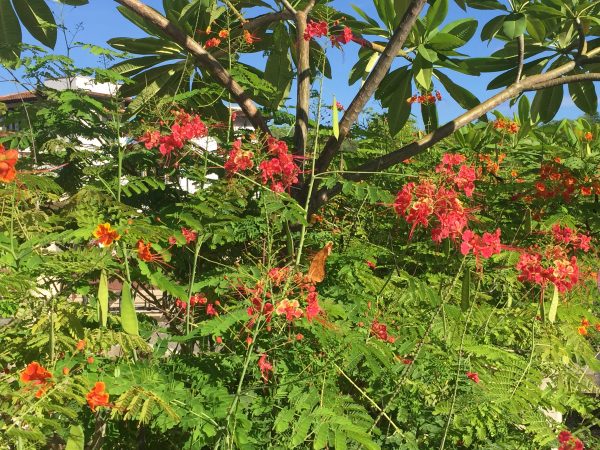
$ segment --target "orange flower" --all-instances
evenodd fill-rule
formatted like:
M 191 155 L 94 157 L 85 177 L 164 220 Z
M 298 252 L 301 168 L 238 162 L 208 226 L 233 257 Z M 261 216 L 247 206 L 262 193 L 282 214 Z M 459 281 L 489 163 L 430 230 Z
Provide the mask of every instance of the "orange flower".
M 69 375 L 70 371 L 70 368 L 66 367 L 63 367 L 62 371 L 65 376 Z
M 251 33 L 247 30 L 244 30 L 244 31 L 243 35 L 245 42 L 251 45 L 256 42 L 260 40 L 261 39 L 257 37 Z
M 583 318 L 582 318 L 581 322 L 581 326 L 582 326 L 586 327 L 590 325 L 590 323 L 585 317 Z
M 52 378 L 52 374 L 38 363 L 36 362 L 31 362 L 21 373 L 20 378 L 22 382 L 32 385 L 36 386 L 40 386 L 39 390 L 35 393 L 36 398 L 40 398 L 50 384 L 48 379 Z
M 94 358 L 91 356 L 87 358 L 88 365 L 89 364 L 93 364 L 94 362 Z
M 151 243 L 145 243 L 141 240 L 137 241 L 138 253 L 138 258 L 142 260 L 147 262 L 151 262 L 160 258 L 159 256 L 151 252 Z
M 79 340 L 76 345 L 76 349 L 77 351 L 81 351 L 85 348 L 86 344 L 86 341 L 84 340 Z
M 229 35 L 229 31 L 225 29 L 219 31 L 218 36 L 223 39 L 227 38 Z
M 107 247 L 111 245 L 115 240 L 119 240 L 120 236 L 116 230 L 111 229 L 111 226 L 108 222 L 103 224 L 99 224 L 93 233 L 93 237 L 97 238 L 97 242 L 103 246 L 103 247 Z
M 578 329 L 578 333 L 583 336 L 586 336 L 588 334 L 587 329 L 587 327 L 583 326 L 579 326 Z
M 586 132 L 584 136 L 584 139 L 589 142 L 593 139 L 593 134 L 590 132 Z
M 94 387 L 86 396 L 87 402 L 94 413 L 97 407 L 109 407 L 109 394 L 105 390 L 105 382 L 96 382 Z
M 2 144 L 0 144 L 0 182 L 8 183 L 14 180 L 16 176 L 15 166 L 18 158 L 18 154 L 17 150 L 6 150 Z

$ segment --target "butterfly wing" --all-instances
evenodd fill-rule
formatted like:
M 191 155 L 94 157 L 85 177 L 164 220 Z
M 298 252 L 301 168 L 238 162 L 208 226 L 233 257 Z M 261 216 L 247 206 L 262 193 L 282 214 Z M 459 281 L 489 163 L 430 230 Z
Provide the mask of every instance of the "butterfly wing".
M 325 266 L 327 257 L 331 254 L 333 243 L 329 241 L 324 247 L 315 254 L 312 260 L 308 271 L 307 278 L 313 283 L 317 283 L 322 282 L 325 276 Z

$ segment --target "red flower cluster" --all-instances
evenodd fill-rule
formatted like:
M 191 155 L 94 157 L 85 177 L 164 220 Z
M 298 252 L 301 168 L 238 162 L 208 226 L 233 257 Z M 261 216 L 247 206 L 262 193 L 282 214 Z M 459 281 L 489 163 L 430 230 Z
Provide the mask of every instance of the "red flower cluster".
M 577 259 L 574 255 L 569 259 L 560 248 L 558 251 L 554 251 L 551 258 L 547 254 L 545 259 L 540 253 L 522 253 L 516 267 L 521 272 L 518 277 L 519 281 L 526 281 L 534 283 L 544 287 L 550 282 L 556 285 L 560 292 L 565 292 L 571 289 L 579 280 L 579 269 L 577 263 Z
M 273 366 L 272 364 L 268 362 L 266 354 L 262 354 L 258 362 L 258 366 L 261 372 L 261 376 L 264 382 L 268 382 L 269 372 L 273 373 Z
M 308 41 L 314 38 L 325 36 L 328 34 L 329 30 L 327 22 L 325 21 L 316 22 L 312 20 L 308 22 L 303 36 L 304 40 Z
M 466 375 L 468 378 L 476 383 L 480 383 L 480 379 L 477 372 L 472 372 L 468 371 L 467 370 Z
M 206 48 L 217 47 L 220 45 L 221 41 L 219 38 L 214 37 L 209 39 L 205 42 L 205 46 Z
M 159 130 L 150 130 L 137 140 L 143 143 L 148 150 L 158 147 L 160 152 L 163 156 L 169 156 L 173 150 L 183 148 L 186 142 L 192 139 L 207 136 L 208 132 L 207 128 L 198 115 L 191 115 L 183 111 L 174 111 L 175 117 L 174 123 L 170 128 L 170 133 L 163 136 Z
M 232 149 L 229 153 L 228 160 L 225 162 L 224 167 L 228 174 L 232 175 L 239 171 L 250 169 L 254 166 L 252 159 L 254 155 L 252 151 L 245 151 L 241 149 L 242 142 L 238 139 L 232 143 Z
M 558 450 L 584 450 L 584 446 L 581 440 L 575 437 L 567 430 L 562 430 L 559 434 L 557 438 L 560 444 Z
M 394 343 L 396 339 L 392 336 L 388 336 L 387 325 L 379 322 L 375 318 L 371 325 L 370 331 L 372 335 L 379 339 L 390 343 Z
M 37 362 L 32 362 L 20 373 L 20 380 L 30 386 L 34 386 L 39 387 L 35 395 L 36 398 L 40 398 L 52 383 L 48 380 L 52 378 L 52 374 Z
M 555 158 L 554 162 L 542 164 L 540 172 L 540 181 L 535 182 L 535 192 L 536 196 L 544 199 L 554 198 L 560 196 L 566 201 L 570 201 L 572 196 L 578 189 L 583 196 L 589 196 L 593 193 L 600 194 L 600 178 L 591 179 L 586 176 L 583 181 L 578 181 L 571 171 L 560 164 L 560 158 Z
M 559 223 L 552 226 L 552 232 L 555 243 L 563 244 L 574 250 L 582 250 L 587 253 L 590 250 L 591 238 L 589 235 L 580 234 L 568 227 L 561 227 Z
M 584 139 L 589 142 L 592 141 L 593 137 L 593 134 L 590 132 L 586 132 L 584 135 Z
M 306 298 L 307 306 L 305 310 L 306 317 L 309 322 L 314 318 L 319 315 L 322 310 L 319 304 L 318 299 L 318 294 L 314 285 L 310 285 L 308 288 L 308 293 Z
M 330 36 L 331 45 L 334 46 L 339 47 L 340 44 L 344 45 L 354 40 L 354 36 L 352 31 L 349 27 L 345 26 L 340 34 Z
M 18 151 L 13 149 L 7 150 L 5 148 L 1 143 L 0 145 L 0 182 L 8 183 L 14 180 L 16 176 L 16 171 L 15 166 L 17 162 L 18 156 Z
M 436 173 L 444 174 L 447 178 L 447 182 L 452 183 L 460 190 L 464 192 L 467 197 L 471 197 L 475 187 L 474 182 L 477 178 L 476 173 L 473 167 L 463 164 L 466 158 L 462 155 L 458 154 L 444 154 L 441 162 L 435 169 Z M 455 166 L 460 166 L 458 172 L 456 172 Z
M 275 192 L 283 192 L 287 190 L 294 184 L 298 182 L 298 175 L 300 171 L 298 167 L 294 162 L 293 155 L 289 153 L 287 145 L 284 141 L 280 141 L 273 137 L 269 137 L 267 143 L 268 149 L 268 153 L 274 157 L 260 163 L 259 168 L 261 170 L 262 184 L 270 183 L 270 188 Z
M 500 241 L 501 230 L 498 229 L 493 233 L 484 232 L 482 236 L 478 236 L 470 230 L 465 230 L 462 235 L 461 253 L 466 256 L 471 250 L 478 261 L 480 257 L 486 259 L 492 256 L 492 255 L 500 253 L 502 248 Z
M 152 252 L 151 248 L 152 244 L 150 243 L 146 243 L 142 240 L 138 240 L 136 245 L 137 245 L 138 258 L 143 261 L 148 262 L 163 262 L 163 258 L 159 255 Z
M 496 120 L 492 123 L 493 128 L 499 131 L 506 132 L 510 134 L 516 134 L 519 130 L 519 126 L 516 122 L 500 118 Z
M 197 232 L 193 231 L 193 230 L 182 227 L 181 231 L 183 235 L 186 240 L 186 244 L 189 244 L 197 240 Z
M 276 309 L 276 313 L 279 315 L 285 314 L 286 320 L 292 322 L 293 320 L 301 317 L 303 313 L 302 309 L 299 306 L 298 300 L 290 300 L 286 298 L 282 300 L 279 304 Z
M 442 97 L 440 92 L 436 90 L 435 93 L 416 94 L 406 100 L 410 104 L 416 103 L 423 104 L 433 104 L 437 101 L 441 101 Z
M 95 412 L 97 407 L 109 407 L 109 394 L 105 391 L 106 387 L 104 382 L 96 382 L 94 388 L 86 395 L 86 399 L 88 404 L 93 412 Z
M 283 268 L 274 268 L 270 269 L 268 273 L 268 277 L 275 286 L 279 286 L 288 278 L 289 274 L 289 270 L 288 266 Z

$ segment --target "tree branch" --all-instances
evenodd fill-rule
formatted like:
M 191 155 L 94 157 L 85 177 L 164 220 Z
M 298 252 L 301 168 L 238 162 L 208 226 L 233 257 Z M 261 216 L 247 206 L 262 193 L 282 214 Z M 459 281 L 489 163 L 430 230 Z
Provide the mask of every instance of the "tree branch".
M 561 77 L 534 85 L 524 91 L 535 91 L 551 87 L 567 84 L 580 82 L 585 81 L 600 81 L 600 73 L 583 73 L 585 74 L 580 74 Z
M 296 11 L 294 7 L 290 4 L 288 0 L 280 0 L 284 7 L 288 12 L 292 14 L 296 14 Z
M 518 68 L 516 77 L 515 82 L 519 82 L 521 79 L 523 71 L 524 62 L 525 48 L 525 44 L 524 35 L 522 34 L 517 38 L 518 40 Z
M 209 53 L 196 41 L 162 15 L 155 10 L 138 0 L 114 0 L 118 3 L 124 6 L 141 18 L 150 22 L 158 27 L 191 54 L 199 65 L 206 70 L 223 86 L 230 92 L 232 96 L 242 109 L 254 127 L 266 133 L 270 133 L 269 127 L 254 103 L 240 85 L 236 82 L 225 68 Z
M 280 12 L 276 12 L 264 14 L 251 19 L 246 20 L 242 25 L 243 28 L 251 32 L 263 27 L 268 27 L 272 23 L 285 20 L 289 20 L 294 19 L 294 14 L 292 14 L 287 11 L 282 11 Z
M 330 137 L 316 163 L 316 169 L 317 173 L 325 171 L 342 145 L 349 132 L 350 128 L 357 120 L 358 116 L 378 87 L 390 68 L 393 61 L 403 46 L 411 30 L 427 0 L 412 0 L 402 19 L 375 66 L 367 78 L 365 82 L 348 107 L 339 124 L 339 136 L 337 139 L 333 136 Z
M 579 78 L 563 77 L 563 75 L 573 70 L 580 61 L 572 61 L 557 68 L 541 74 L 531 76 L 513 84 L 474 108 L 466 112 L 420 139 L 392 152 L 370 161 L 358 167 L 351 173 L 343 175 L 346 180 L 359 181 L 369 176 L 373 173 L 385 170 L 426 150 L 464 126 L 470 123 L 505 102 L 525 91 L 531 90 L 533 87 L 560 80 L 559 84 L 563 84 L 565 78 L 570 78 L 573 82 L 583 80 Z M 331 189 L 321 189 L 315 193 L 311 202 L 310 214 L 314 212 L 333 197 L 341 192 L 342 185 L 338 183 Z
M 383 53 L 386 47 L 383 45 L 369 41 L 361 37 L 352 37 L 352 41 L 362 46 L 370 49 L 378 53 Z M 398 56 L 402 57 L 412 62 L 413 58 L 405 51 L 401 49 L 398 53 L 397 57 Z
M 294 154 L 300 156 L 305 156 L 308 134 L 308 118 L 310 95 L 310 62 L 309 58 L 310 46 L 310 41 L 304 39 L 304 34 L 307 26 L 308 14 L 310 11 L 311 3 L 304 10 L 295 12 L 296 31 L 296 46 L 298 55 L 297 66 L 297 94 L 296 117 L 294 140 Z

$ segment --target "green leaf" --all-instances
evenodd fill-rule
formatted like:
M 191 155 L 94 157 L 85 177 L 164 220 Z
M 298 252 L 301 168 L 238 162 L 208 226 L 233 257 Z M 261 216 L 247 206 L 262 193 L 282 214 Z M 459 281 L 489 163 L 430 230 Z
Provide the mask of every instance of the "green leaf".
M 273 33 L 275 46 L 269 55 L 265 66 L 264 79 L 275 87 L 275 95 L 270 96 L 267 106 L 276 111 L 287 96 L 293 79 L 293 72 L 288 51 L 288 46 L 289 36 L 283 24 L 278 24 Z
M 131 287 L 128 282 L 124 282 L 122 288 L 120 307 L 121 319 L 123 329 L 126 333 L 134 335 L 139 335 L 138 321 L 135 309 L 134 301 L 131 295 Z
M 410 97 L 411 81 L 411 72 L 406 68 L 402 68 L 389 74 L 388 76 L 395 75 L 397 79 L 392 91 L 385 101 L 388 108 L 388 124 L 391 136 L 395 136 L 402 129 L 408 120 L 411 110 L 411 106 L 406 100 Z
M 436 52 L 432 50 L 427 48 L 422 44 L 421 43 L 418 47 L 417 51 L 420 56 L 427 61 L 434 63 L 438 60 Z
M 69 430 L 69 434 L 66 445 L 65 450 L 84 450 L 85 438 L 83 427 L 80 425 L 72 425 Z
M 486 40 L 491 41 L 503 26 L 504 21 L 507 16 L 503 15 L 499 15 L 492 19 L 485 24 L 482 29 L 480 35 L 481 40 Z
M 541 120 L 542 122 L 546 123 L 552 120 L 558 111 L 561 105 L 564 91 L 563 86 L 555 86 L 537 92 L 532 103 L 531 114 L 533 120 L 537 122 Z
M 437 70 L 435 70 L 435 74 L 442 84 L 455 101 L 464 109 L 471 109 L 480 104 L 479 99 L 469 90 L 453 82 L 448 76 Z
M 18 19 L 9 0 L 0 0 L 0 59 L 10 60 L 19 58 L 20 54 L 20 50 L 19 45 L 22 41 L 22 34 L 20 24 Z
M 333 134 L 336 139 L 340 138 L 339 137 L 339 117 L 336 98 L 337 97 L 333 96 L 332 113 L 332 120 Z
M 99 281 L 98 290 L 99 319 L 100 324 L 105 328 L 107 324 L 108 310 L 108 300 L 109 300 L 107 275 L 105 270 L 102 270 Z
M 89 0 L 57 0 L 61 3 L 62 3 L 73 6 L 81 6 L 89 3 Z
M 559 301 L 559 293 L 558 289 L 556 285 L 554 285 L 554 289 L 551 303 L 550 308 L 548 314 L 548 319 L 550 323 L 554 323 L 556 319 L 557 310 Z
M 425 19 L 427 31 L 431 31 L 437 28 L 443 22 L 447 15 L 448 11 L 448 0 L 435 0 L 428 10 L 426 14 Z
M 434 130 L 438 128 L 438 120 L 437 107 L 436 103 L 427 104 L 423 103 L 421 105 L 421 111 L 422 117 L 426 132 L 429 133 Z
M 460 39 L 465 43 L 470 40 L 473 36 L 477 29 L 478 24 L 477 20 L 469 18 L 464 19 L 460 19 L 452 22 L 443 27 L 440 31 L 440 33 L 445 33 L 450 34 Z
M 502 27 L 504 33 L 508 39 L 514 39 L 523 34 L 526 28 L 527 24 L 527 19 L 525 15 L 521 13 L 512 13 L 505 17 Z
M 470 289 L 471 277 L 469 268 L 465 267 L 463 275 L 461 294 L 461 308 L 464 313 L 469 309 L 470 305 Z
M 13 0 L 13 6 L 21 22 L 33 37 L 47 47 L 54 48 L 57 38 L 57 29 L 53 14 L 44 0 Z
M 418 83 L 422 90 L 429 91 L 431 88 L 431 80 L 433 72 L 433 64 L 427 60 L 419 53 L 416 57 L 413 62 L 413 69 L 415 81 Z
M 570 83 L 568 86 L 571 97 L 576 106 L 585 113 L 591 115 L 595 114 L 598 109 L 598 101 L 595 87 L 593 81 L 582 81 L 584 82 Z
M 518 114 L 521 125 L 523 126 L 530 123 L 530 105 L 529 100 L 524 94 L 519 101 L 518 108 Z

